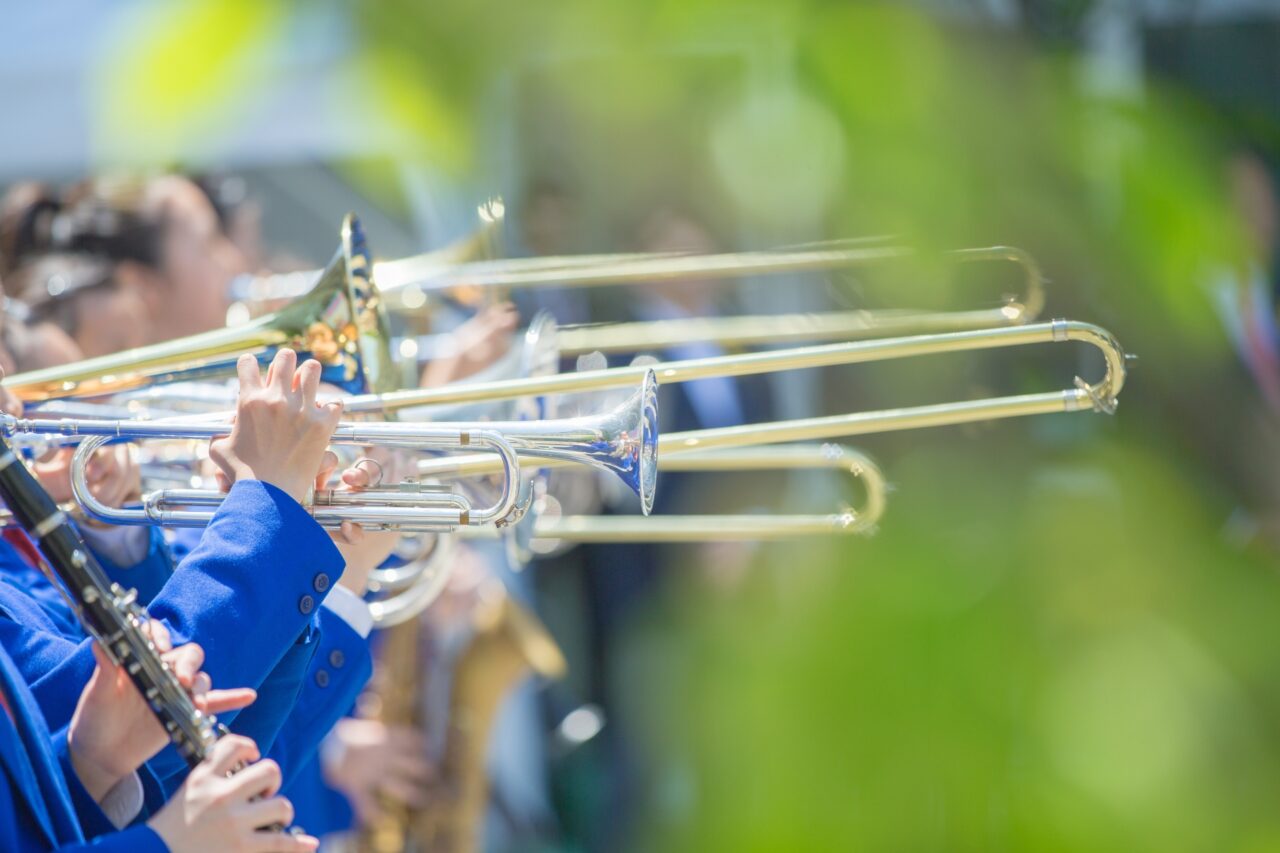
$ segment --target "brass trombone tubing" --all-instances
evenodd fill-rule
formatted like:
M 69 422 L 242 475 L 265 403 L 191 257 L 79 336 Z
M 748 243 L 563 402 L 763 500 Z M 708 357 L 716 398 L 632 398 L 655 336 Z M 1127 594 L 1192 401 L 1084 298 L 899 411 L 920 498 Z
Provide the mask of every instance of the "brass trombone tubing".
M 694 318 L 566 327 L 559 328 L 557 339 L 563 354 L 570 355 L 591 352 L 636 352 L 663 349 L 691 341 L 712 341 L 728 347 L 736 347 L 819 340 L 862 338 L 895 334 L 942 332 L 1006 325 L 1020 325 L 1034 321 L 1045 307 L 1044 278 L 1035 260 L 1026 252 L 1014 247 L 999 246 L 959 250 L 949 254 L 964 262 L 1009 261 L 1023 269 L 1023 292 L 1020 298 L 1008 298 L 997 308 L 950 312 L 927 312 L 904 309 L 872 309 L 773 316 L 741 316 Z
M 937 333 L 1005 325 L 1019 325 L 1035 320 L 1035 315 L 1022 303 L 1008 303 L 999 308 L 952 312 L 917 312 L 906 310 L 862 310 L 764 316 L 737 316 L 679 319 L 561 327 L 556 334 L 561 354 L 571 356 L 594 352 L 611 353 L 655 352 L 695 341 L 707 341 L 732 349 L 745 347 L 831 340 L 849 340 L 903 334 Z
M 386 321 L 381 299 L 369 276 L 371 263 L 362 228 L 354 215 L 348 214 L 342 223 L 340 249 L 306 294 L 267 316 L 241 326 L 226 328 L 73 363 L 10 375 L 2 384 L 26 403 L 73 396 L 100 396 L 166 382 L 234 375 L 236 358 L 245 352 L 263 356 L 279 346 L 290 345 L 317 358 L 325 368 L 325 380 L 385 390 L 398 385 L 391 380 Z
M 753 541 L 776 541 L 861 532 L 856 516 L 848 511 L 824 516 L 705 515 L 633 517 L 627 516 L 568 516 L 557 519 L 539 519 L 535 524 L 534 541 L 588 544 L 654 542 L 667 543 Z
M 842 508 L 836 513 L 813 515 L 738 514 L 734 515 L 660 515 L 639 519 L 623 516 L 576 515 L 554 518 L 538 517 L 534 524 L 533 540 L 582 543 L 775 541 L 818 536 L 863 534 L 873 531 L 884 513 L 888 486 L 882 471 L 870 458 L 848 446 L 807 444 L 740 448 L 707 452 L 674 453 L 661 457 L 660 471 L 717 472 L 760 470 L 793 470 L 801 468 L 824 468 L 847 472 L 861 483 L 866 496 L 861 509 Z
M 749 347 L 841 340 L 853 340 L 894 335 L 937 333 L 1005 325 L 1021 325 L 1035 319 L 1021 303 L 1009 303 L 999 308 L 952 312 L 917 312 L 906 310 L 862 310 L 757 316 L 695 317 L 666 320 L 560 326 L 555 331 L 555 340 L 561 356 L 570 357 L 591 353 L 652 353 L 694 342 L 710 342 L 731 350 Z M 425 351 L 430 359 L 435 335 L 416 337 L 419 359 Z M 151 396 L 156 402 L 171 405 L 170 400 L 183 400 L 158 393 Z M 221 409 L 226 407 L 229 397 L 223 397 Z M 481 376 L 469 381 L 484 381 Z
M 383 281 L 392 293 L 411 286 L 418 282 L 432 279 L 455 270 L 465 270 L 465 274 L 483 281 L 491 276 L 555 271 L 570 272 L 614 263 L 688 256 L 680 252 L 664 253 L 595 254 L 532 257 L 526 258 L 466 260 L 467 251 L 446 246 L 442 249 L 403 258 L 373 262 L 373 276 L 381 290 Z M 241 276 L 231 283 L 231 297 L 233 301 L 258 304 L 301 296 L 310 290 L 321 271 L 316 269 L 276 273 L 259 276 Z
M 376 261 L 373 267 L 375 280 L 392 293 L 426 282 L 449 277 L 460 279 L 459 283 L 445 287 L 486 286 L 489 281 L 507 276 L 552 275 L 589 275 L 621 263 L 651 262 L 693 256 L 684 252 L 562 255 L 507 259 L 486 259 L 449 263 L 433 253 L 386 261 Z
M 881 432 L 958 424 L 995 419 L 1064 412 L 1088 411 L 1113 412 L 1126 376 L 1125 353 L 1109 332 L 1092 324 L 1061 320 L 1026 326 L 859 342 L 646 366 L 671 382 L 727 375 L 873 361 L 904 357 L 1068 341 L 1086 342 L 1100 349 L 1106 365 L 1104 377 L 1092 385 L 1078 378 L 1073 389 L 782 421 L 751 424 L 664 434 L 659 439 L 659 460 L 665 460 L 683 452 L 784 442 L 827 440 Z M 419 462 L 419 475 L 431 477 L 476 476 L 493 472 L 492 461 L 469 454 Z M 591 390 L 608 387 L 637 368 L 626 367 L 586 373 L 558 375 L 547 379 L 579 377 L 587 381 L 572 390 Z
M 403 290 L 413 289 L 428 293 L 464 287 L 528 288 L 537 287 L 571 287 L 651 283 L 655 281 L 711 279 L 761 274 L 828 269 L 900 258 L 911 254 L 913 250 L 896 246 L 874 246 L 850 248 L 839 242 L 834 244 L 817 244 L 810 248 L 706 254 L 662 253 L 655 255 L 627 256 L 599 263 L 545 265 L 545 259 L 532 259 L 536 264 L 527 266 L 524 258 L 504 262 L 483 262 L 474 269 L 468 263 L 425 272 L 420 278 L 384 282 L 380 285 L 385 294 L 393 296 Z
M 1048 323 L 866 340 L 657 363 L 518 379 L 347 397 L 344 402 L 346 412 L 389 411 L 406 407 L 490 401 L 515 397 L 587 392 L 628 386 L 640 380 L 646 370 L 654 369 L 660 385 L 708 378 L 753 375 L 788 370 L 825 367 L 918 356 L 1066 341 L 1084 341 L 1101 349 L 1107 364 L 1107 375 L 1088 392 L 1080 388 L 1057 395 L 1031 395 L 1019 405 L 1035 408 L 1025 414 L 1054 411 L 1072 401 L 1078 407 L 1093 408 L 1090 393 L 1102 400 L 1113 400 L 1119 393 L 1125 377 L 1124 352 L 1108 331 L 1091 324 L 1057 319 Z M 804 440 L 801 435 L 789 440 Z
M 480 262 L 440 269 L 417 280 L 398 276 L 384 265 L 375 265 L 375 278 L 389 306 L 412 309 L 422 306 L 425 293 L 466 287 L 487 288 L 576 287 L 639 284 L 678 280 L 714 280 L 740 276 L 826 270 L 876 263 L 911 256 L 915 251 L 904 247 L 853 241 L 830 241 L 791 249 L 717 254 L 662 253 L 651 255 L 624 255 L 597 263 L 578 262 L 571 256 L 559 259 L 538 258 Z M 960 261 L 1007 261 L 1019 265 L 1024 270 L 1024 293 L 1019 310 L 1010 318 L 997 311 L 987 312 L 991 323 L 1025 322 L 1039 315 L 1044 306 L 1044 280 L 1037 263 L 1028 253 L 1015 247 L 995 246 L 956 250 L 946 253 Z

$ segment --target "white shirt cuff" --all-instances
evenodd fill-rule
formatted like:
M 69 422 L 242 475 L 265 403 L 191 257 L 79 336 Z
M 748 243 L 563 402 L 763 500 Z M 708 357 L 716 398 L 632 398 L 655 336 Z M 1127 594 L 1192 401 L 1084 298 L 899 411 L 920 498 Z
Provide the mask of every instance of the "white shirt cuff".
M 362 638 L 367 638 L 373 627 L 373 616 L 367 604 L 351 590 L 336 584 L 328 593 L 322 604 L 344 621 Z
M 117 829 L 124 829 L 139 815 L 144 804 L 144 790 L 138 774 L 135 772 L 128 775 L 107 792 L 99 804 L 102 811 Z
M 88 525 L 81 525 L 79 529 L 87 544 L 95 551 L 112 563 L 122 568 L 129 568 L 141 562 L 147 555 L 150 543 L 149 528 L 142 526 L 125 526 L 95 527 Z

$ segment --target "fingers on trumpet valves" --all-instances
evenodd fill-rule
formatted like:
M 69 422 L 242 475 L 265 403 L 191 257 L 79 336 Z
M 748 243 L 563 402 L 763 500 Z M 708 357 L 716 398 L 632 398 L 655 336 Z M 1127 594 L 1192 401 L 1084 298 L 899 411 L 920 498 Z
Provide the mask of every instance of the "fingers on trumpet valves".
M 382 464 L 370 456 L 361 456 L 354 464 L 349 471 L 344 474 L 344 482 L 353 487 L 376 488 L 383 484 L 385 474 L 385 470 Z

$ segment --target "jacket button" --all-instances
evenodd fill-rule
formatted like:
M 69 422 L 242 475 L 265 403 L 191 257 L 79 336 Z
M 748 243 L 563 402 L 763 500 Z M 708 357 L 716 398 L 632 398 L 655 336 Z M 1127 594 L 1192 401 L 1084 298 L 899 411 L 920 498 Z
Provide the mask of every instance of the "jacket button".
M 339 649 L 333 649 L 329 656 L 329 663 L 335 668 L 341 668 L 345 662 L 345 654 Z
M 330 585 L 330 579 L 328 575 L 324 573 L 318 573 L 313 580 L 313 585 L 316 592 L 321 593 L 326 592 Z
M 315 604 L 313 597 L 309 595 L 303 595 L 299 600 L 298 605 L 300 612 L 305 615 L 309 615 L 313 611 Z
M 323 669 L 317 671 L 315 675 L 315 681 L 318 687 L 325 688 L 329 685 L 330 679 L 329 673 Z

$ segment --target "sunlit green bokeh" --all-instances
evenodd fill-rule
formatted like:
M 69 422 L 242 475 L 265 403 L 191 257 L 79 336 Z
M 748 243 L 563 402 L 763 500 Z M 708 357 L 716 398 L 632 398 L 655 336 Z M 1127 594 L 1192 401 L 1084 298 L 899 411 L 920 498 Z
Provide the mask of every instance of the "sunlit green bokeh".
M 1172 84 L 1154 80 L 1134 97 L 1090 90 L 1084 60 L 1071 45 L 945 21 L 904 4 L 680 2 L 430 3 L 387 0 L 353 4 L 353 79 L 369 89 L 363 106 L 406 134 L 396 156 L 421 160 L 491 194 L 529 192 L 501 179 L 550 180 L 574 194 L 564 251 L 630 248 L 631 229 L 646 210 L 674 203 L 755 244 L 886 233 L 929 249 L 1008 243 L 1033 251 L 1050 278 L 1050 313 L 1103 324 L 1140 357 L 1114 420 L 1081 415 L 865 439 L 897 487 L 876 537 L 765 548 L 740 586 L 713 584 L 692 564 L 641 607 L 613 669 L 629 701 L 617 714 L 647 755 L 637 850 L 1280 850 L 1280 587 L 1272 549 L 1232 533 L 1233 511 L 1258 500 L 1268 465 L 1250 386 L 1240 375 L 1205 288 L 1212 270 L 1240 260 L 1245 242 L 1223 188 L 1224 121 Z M 182 12 L 137 36 L 142 47 L 111 76 L 104 107 L 108 148 L 155 130 L 172 162 L 210 115 L 233 116 L 236 90 L 249 84 L 232 60 L 287 20 L 290 8 L 247 5 L 226 19 L 210 7 Z M 826 382 L 828 411 L 1064 387 L 1094 365 L 1067 352 L 1001 354 L 835 374 Z M 1000 293 L 962 289 L 928 262 L 867 292 L 879 305 L 995 305 Z M 500 177 L 486 173 L 506 144 L 518 163 Z M 385 174 L 371 181 L 373 198 L 386 193 Z M 1067 21 L 1090 4 L 1061 4 Z M 190 74 L 161 73 L 177 57 Z M 516 111 L 495 122 L 495 103 Z

